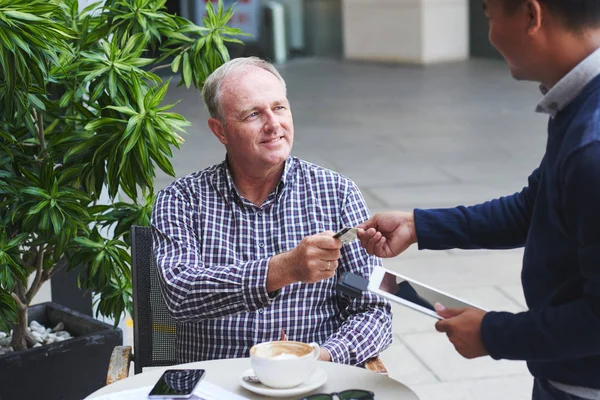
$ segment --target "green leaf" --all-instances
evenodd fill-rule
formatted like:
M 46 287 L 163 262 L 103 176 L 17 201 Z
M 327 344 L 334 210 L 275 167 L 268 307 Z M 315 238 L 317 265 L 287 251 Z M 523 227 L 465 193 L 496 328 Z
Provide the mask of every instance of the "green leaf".
M 51 209 L 50 214 L 50 215 L 55 235 L 59 236 L 61 232 L 62 224 L 62 220 L 59 216 L 57 211 Z
M 24 13 L 19 11 L 3 11 L 6 16 L 25 21 L 42 21 L 42 18 L 40 18 L 34 15 L 28 13 Z
M 235 43 L 243 45 L 244 43 L 243 41 L 238 39 L 232 38 L 222 37 L 222 40 L 225 42 Z
M 139 114 L 136 111 L 129 107 L 121 106 L 108 106 L 105 108 L 112 109 L 126 115 L 131 116 Z
M 123 123 L 127 121 L 123 120 L 114 118 L 103 117 L 105 118 L 100 118 L 85 125 L 84 129 L 90 131 L 95 131 L 99 129 L 109 127 L 115 124 L 116 123 Z
M 142 84 L 139 78 L 134 74 L 132 77 L 132 86 L 134 97 L 135 102 L 137 103 L 138 109 L 141 112 L 145 111 L 144 110 L 144 97 L 142 93 Z
M 117 95 L 117 83 L 116 72 L 114 69 L 110 71 L 109 76 L 109 93 L 112 98 L 115 98 Z
M 71 101 L 73 97 L 73 91 L 68 91 L 64 93 L 59 102 L 59 107 L 62 108 L 66 107 Z
M 61 121 L 61 120 L 57 118 L 53 120 L 52 123 L 45 128 L 44 133 L 46 135 L 48 135 L 52 133 L 56 127 Z
M 149 103 L 147 108 L 150 109 L 156 109 L 160 104 L 163 100 L 165 96 L 167 93 L 170 82 L 170 80 L 169 80 L 161 87 L 156 91 L 152 97 L 152 99 Z
M 132 149 L 137 143 L 140 137 L 141 133 L 141 125 L 137 124 L 136 124 L 132 134 L 129 136 L 127 144 L 123 152 L 124 156 L 129 153 Z M 122 163 L 122 169 L 126 164 L 127 163 Z
M 43 201 L 32 207 L 31 207 L 27 213 L 27 215 L 34 215 L 39 213 L 47 207 L 49 202 L 47 201 L 49 200 L 45 200 Z
M 9 292 L 0 287 L 0 331 L 9 332 L 11 328 L 11 324 L 16 323 L 17 317 L 17 305 L 15 301 L 12 297 Z
M 171 68 L 174 73 L 177 73 L 179 69 L 180 64 L 182 57 L 182 55 L 180 54 L 174 58 L 172 63 L 171 64 Z
M 187 88 L 190 88 L 191 84 L 192 76 L 192 69 L 189 58 L 189 54 L 187 51 L 183 56 L 183 81 Z
M 94 249 L 101 249 L 105 246 L 104 245 L 103 243 L 99 243 L 83 237 L 78 237 L 74 239 L 74 242 L 84 247 Z
M 180 42 L 191 43 L 195 42 L 194 41 L 194 40 L 178 32 L 164 32 L 165 36 L 171 39 L 174 39 Z
M 193 49 L 194 53 L 194 59 L 197 59 L 199 54 L 201 50 L 204 46 L 206 41 L 206 37 L 202 37 L 198 39 L 194 45 Z
M 44 104 L 37 96 L 32 94 L 28 94 L 27 97 L 32 104 L 37 108 L 43 111 L 47 110 Z
M 40 188 L 34 187 L 28 187 L 23 189 L 20 191 L 24 194 L 29 194 L 35 196 L 42 197 L 46 199 L 50 199 L 50 197 L 46 191 Z
M 128 54 L 134 52 L 134 48 L 136 53 L 140 52 L 139 51 L 137 47 L 139 47 L 139 43 L 141 40 L 143 36 L 141 32 L 130 37 L 125 46 L 121 51 L 122 51 L 122 53 Z
M 18 234 L 8 242 L 7 246 L 8 248 L 12 248 L 17 246 L 21 244 L 29 235 L 28 233 L 22 233 Z
M 82 14 L 80 15 L 86 14 L 95 9 L 99 6 L 105 2 L 103 1 L 100 1 L 92 3 L 83 9 L 80 14 Z

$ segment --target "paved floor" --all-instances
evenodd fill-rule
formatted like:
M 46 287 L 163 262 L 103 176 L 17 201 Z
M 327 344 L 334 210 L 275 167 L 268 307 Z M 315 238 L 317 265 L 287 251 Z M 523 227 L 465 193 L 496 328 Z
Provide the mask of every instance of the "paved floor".
M 367 64 L 318 59 L 292 61 L 280 69 L 286 80 L 295 120 L 296 139 L 293 154 L 342 173 L 358 183 L 373 212 L 391 209 L 409 210 L 415 207 L 440 207 L 475 203 L 520 190 L 526 183 L 526 178 L 540 161 L 545 145 L 546 117 L 532 112 L 540 96 L 535 84 L 514 82 L 502 62 L 477 60 L 422 68 Z M 495 361 L 489 358 L 466 360 L 459 356 L 445 337 L 434 330 L 434 320 L 398 306 L 394 308 L 394 344 L 381 355 L 392 377 L 410 386 L 424 400 L 517 400 L 530 398 L 532 381 L 523 362 Z M 386 262 L 386 266 L 416 279 L 447 290 L 489 309 L 515 311 L 525 309 L 519 280 L 522 251 L 459 251 L 429 252 L 410 249 L 404 255 Z M 206 126 L 207 114 L 202 105 L 199 92 L 173 85 L 167 100 L 183 100 L 174 108 L 193 123 L 182 147 L 175 155 L 173 162 L 179 177 L 221 161 L 225 151 Z M 171 178 L 159 174 L 157 187 L 161 188 L 170 182 Z

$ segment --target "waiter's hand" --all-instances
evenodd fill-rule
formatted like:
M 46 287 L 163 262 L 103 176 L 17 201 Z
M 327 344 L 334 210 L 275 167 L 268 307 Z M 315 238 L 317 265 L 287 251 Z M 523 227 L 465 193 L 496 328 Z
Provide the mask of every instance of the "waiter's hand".
M 436 302 L 435 306 L 437 313 L 445 319 L 438 321 L 435 326 L 437 331 L 445 333 L 458 352 L 465 358 L 470 359 L 488 355 L 481 338 L 481 324 L 486 312 L 476 308 L 445 308 L 440 304 Z
M 361 244 L 369 254 L 384 258 L 388 258 L 396 256 L 403 252 L 412 244 L 417 242 L 416 231 L 413 212 L 385 212 L 377 214 L 367 221 L 362 223 L 357 226 L 358 234 Z

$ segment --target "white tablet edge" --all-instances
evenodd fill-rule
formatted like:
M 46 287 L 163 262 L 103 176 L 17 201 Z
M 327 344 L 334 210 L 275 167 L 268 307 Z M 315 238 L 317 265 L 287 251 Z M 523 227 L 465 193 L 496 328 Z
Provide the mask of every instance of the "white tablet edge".
M 385 273 L 389 273 L 405 280 L 419 285 L 451 298 L 465 304 L 467 306 L 477 308 L 486 311 L 484 308 L 442 291 L 438 289 L 422 283 L 411 278 L 409 278 L 398 273 L 381 267 L 375 266 L 369 280 L 368 290 L 376 294 L 430 316 L 439 319 L 444 319 L 434 311 L 379 289 L 380 286 Z

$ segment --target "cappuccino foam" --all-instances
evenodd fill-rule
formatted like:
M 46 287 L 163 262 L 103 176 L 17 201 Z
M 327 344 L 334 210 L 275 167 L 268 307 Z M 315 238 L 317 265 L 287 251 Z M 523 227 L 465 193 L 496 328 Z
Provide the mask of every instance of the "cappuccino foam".
M 274 357 L 272 357 L 272 359 L 279 360 L 289 359 L 293 359 L 298 358 L 298 356 L 294 354 L 284 353 L 282 353 Z

